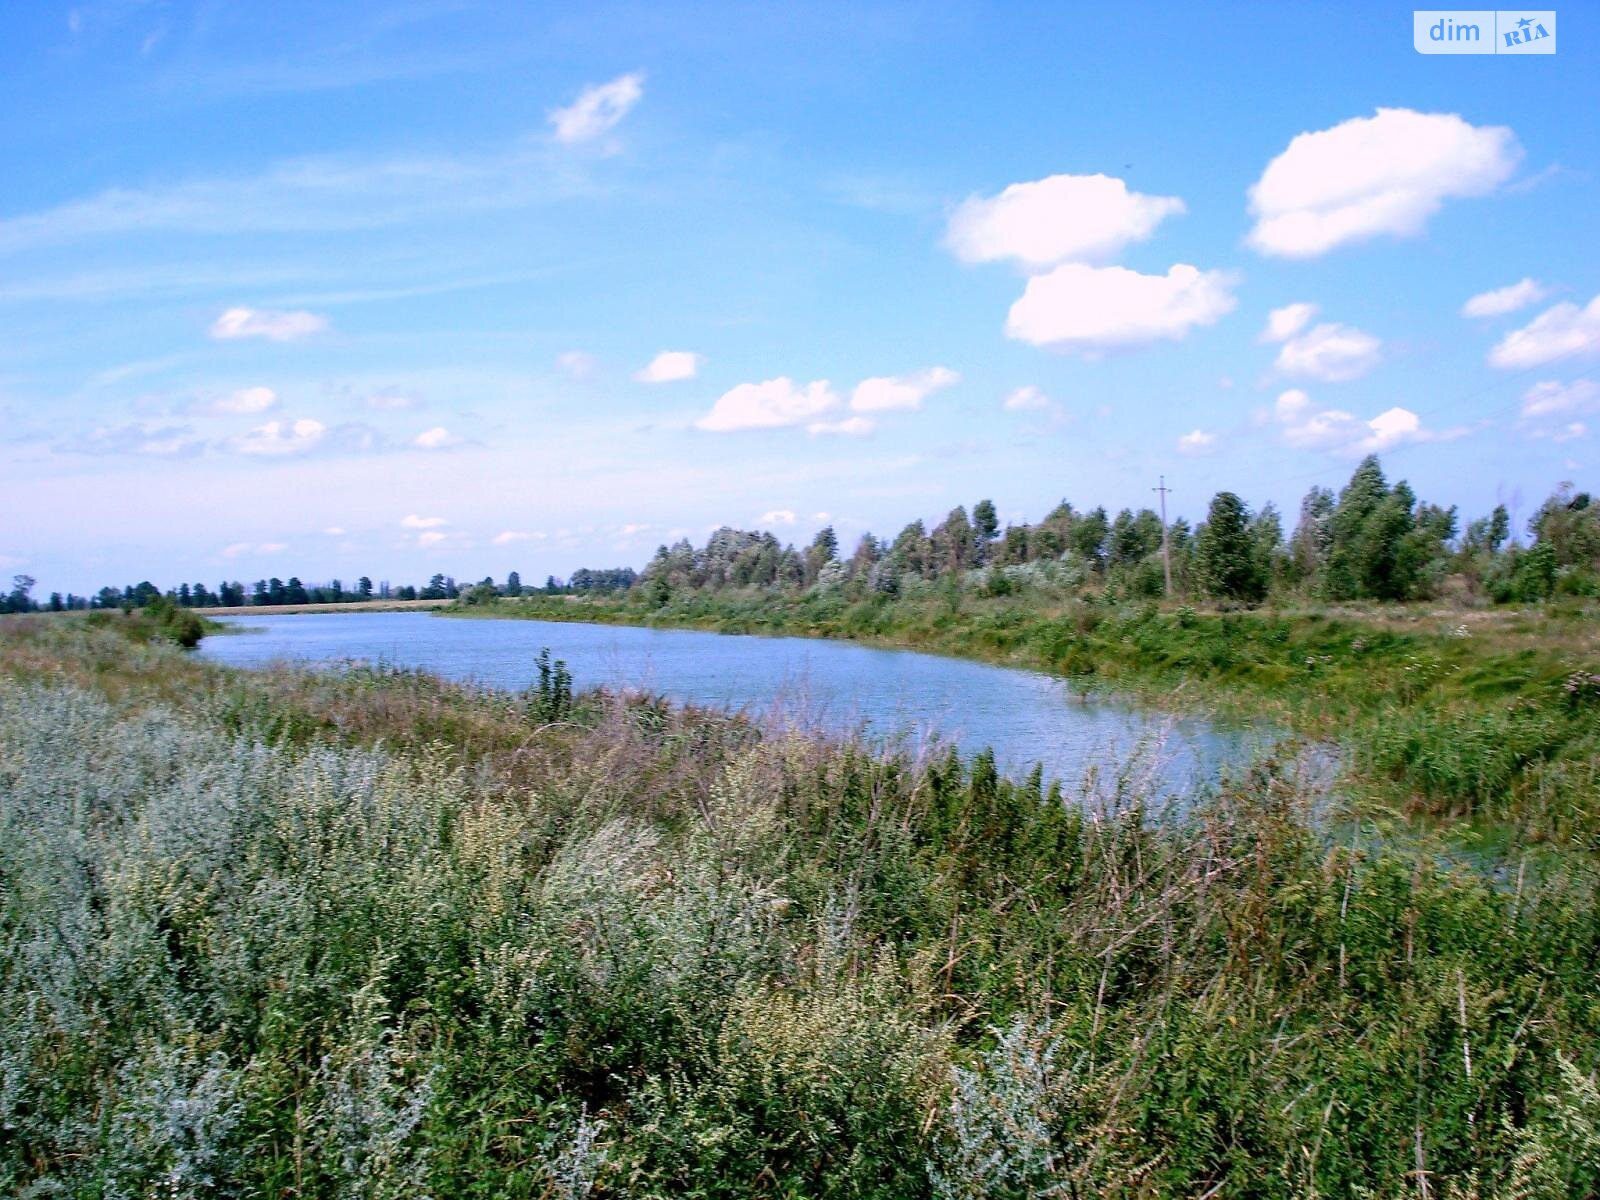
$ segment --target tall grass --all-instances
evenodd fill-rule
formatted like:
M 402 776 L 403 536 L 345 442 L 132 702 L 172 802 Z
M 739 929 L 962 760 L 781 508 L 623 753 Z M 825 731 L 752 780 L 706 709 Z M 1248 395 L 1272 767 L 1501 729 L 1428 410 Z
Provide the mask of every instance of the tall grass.
M 917 765 L 641 699 L 581 694 L 552 722 L 538 697 L 476 692 L 400 671 L 232 675 L 110 630 L 58 623 L 0 630 L 0 1187 L 21 1195 L 176 1196 L 1585 1196 L 1599 1186 L 1600 893 L 1579 865 L 1498 884 L 1368 838 L 1328 843 L 1303 820 L 1311 798 L 1287 766 L 1265 762 L 1203 802 L 1160 814 L 1136 787 L 1069 799 L 997 775 L 987 757 Z

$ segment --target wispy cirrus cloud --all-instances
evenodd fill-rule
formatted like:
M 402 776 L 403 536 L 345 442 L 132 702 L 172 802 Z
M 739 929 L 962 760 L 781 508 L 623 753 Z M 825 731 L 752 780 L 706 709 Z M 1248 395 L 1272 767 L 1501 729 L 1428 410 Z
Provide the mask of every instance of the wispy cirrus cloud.
M 551 110 L 547 118 L 557 141 L 568 145 L 593 141 L 617 126 L 643 97 L 643 73 L 635 72 L 620 76 L 606 83 L 586 86 L 571 105 Z
M 226 309 L 210 326 L 209 335 L 213 340 L 235 340 L 255 338 L 278 342 L 296 341 L 326 331 L 329 325 L 326 317 L 306 311 L 280 311 L 256 309 L 241 306 Z
M 1506 369 L 1534 367 L 1565 358 L 1600 354 L 1600 294 L 1581 309 L 1576 303 L 1563 302 L 1548 309 L 1526 326 L 1507 334 L 1491 351 L 1489 358 L 1491 365 Z
M 1503 315 L 1516 311 L 1542 299 L 1548 294 L 1547 289 L 1531 278 L 1524 278 L 1517 283 L 1475 295 L 1468 299 L 1461 308 L 1462 315 L 1471 318 L 1479 318 Z
M 554 149 L 519 139 L 502 150 L 473 155 L 390 157 L 323 156 L 287 159 L 252 174 L 222 175 L 137 186 L 118 186 L 50 207 L 0 220 L 0 255 L 96 238 L 151 233 L 215 236 L 349 231 L 394 226 L 439 215 L 512 209 L 590 193 L 593 189 L 577 164 L 559 162 Z

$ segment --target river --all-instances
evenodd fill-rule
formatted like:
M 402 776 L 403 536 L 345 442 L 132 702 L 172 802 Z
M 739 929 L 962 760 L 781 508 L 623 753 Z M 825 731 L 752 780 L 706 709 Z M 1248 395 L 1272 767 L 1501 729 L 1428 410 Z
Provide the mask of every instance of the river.
M 450 619 L 416 611 L 325 614 L 269 614 L 222 618 L 239 632 L 205 638 L 200 655 L 231 666 L 254 667 L 280 662 L 322 665 L 361 661 L 424 669 L 446 678 L 511 690 L 527 687 L 536 679 L 535 659 L 544 646 L 568 664 L 577 690 L 595 686 L 649 691 L 680 702 L 741 712 L 762 721 L 838 734 L 862 731 L 870 740 L 916 754 L 947 741 L 967 755 L 991 747 L 1002 771 L 1019 776 L 1039 763 L 1046 777 L 1075 787 L 1091 777 L 1103 793 L 1124 770 L 1161 782 L 1160 791 L 1179 795 L 1213 783 L 1227 765 L 1241 765 L 1270 740 L 1268 732 L 1181 718 L 1075 692 L 1065 681 L 1041 673 L 915 652 L 874 648 L 847 642 L 518 619 Z

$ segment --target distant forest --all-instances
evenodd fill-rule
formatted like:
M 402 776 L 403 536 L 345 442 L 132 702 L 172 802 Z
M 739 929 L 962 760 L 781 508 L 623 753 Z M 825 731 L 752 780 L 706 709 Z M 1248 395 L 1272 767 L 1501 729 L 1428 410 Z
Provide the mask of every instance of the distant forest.
M 1364 458 L 1340 492 L 1317 485 L 1305 495 L 1291 533 L 1273 504 L 1253 512 L 1234 492 L 1218 492 L 1198 527 L 1179 517 L 1165 527 L 1154 509 L 1078 510 L 1064 500 L 1036 523 L 1001 526 L 992 500 L 955 508 L 931 529 L 916 519 L 887 541 L 866 532 L 846 557 L 833 527 L 824 528 L 804 547 L 781 543 L 772 532 L 720 528 L 698 549 L 686 540 L 660 547 L 641 574 L 631 568 L 581 569 L 564 581 L 550 576 L 542 587 L 525 587 L 518 572 L 465 585 L 438 573 L 423 587 L 376 585 L 364 575 L 348 590 L 340 580 L 307 586 L 298 579 L 180 585 L 164 592 L 149 582 L 103 589 L 91 598 L 53 593 L 43 604 L 32 596 L 33 578 L 18 576 L 0 611 L 144 607 L 161 596 L 182 607 L 301 605 L 374 600 L 450 599 L 472 604 L 533 594 L 636 595 L 660 605 L 681 591 L 766 590 L 792 592 L 816 589 L 892 597 L 942 584 L 1005 595 L 1045 584 L 1055 590 L 1093 589 L 1127 598 L 1157 598 L 1168 592 L 1181 597 L 1251 605 L 1270 599 L 1397 601 L 1436 598 L 1465 602 L 1537 602 L 1559 595 L 1600 596 L 1600 503 L 1564 482 L 1542 503 L 1523 531 L 1514 531 L 1504 505 L 1463 525 L 1456 509 L 1420 500 L 1406 482 L 1389 483 L 1376 456 Z

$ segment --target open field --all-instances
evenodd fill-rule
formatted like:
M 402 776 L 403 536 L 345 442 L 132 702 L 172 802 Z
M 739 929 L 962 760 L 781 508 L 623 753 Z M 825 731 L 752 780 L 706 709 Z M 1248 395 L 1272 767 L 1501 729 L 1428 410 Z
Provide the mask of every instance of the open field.
M 1448 868 L 1427 848 L 1311 833 L 1308 793 L 1284 764 L 1264 763 L 1185 815 L 1161 811 L 1136 768 L 1101 792 L 1060 796 L 996 778 L 989 764 L 883 762 L 852 745 L 762 733 L 724 717 L 597 695 L 479 693 L 406 672 L 231 674 L 128 630 L 144 618 L 0 623 L 0 1022 L 0 1185 L 17 1194 L 335 1196 L 1414 1196 L 1419 1170 L 1437 1197 L 1579 1197 L 1600 1186 L 1600 890 L 1583 861 L 1497 883 Z

